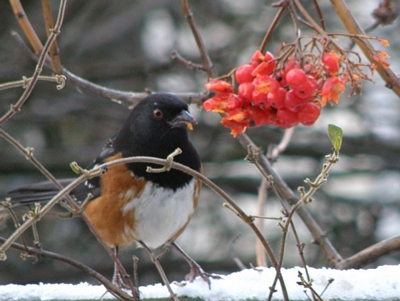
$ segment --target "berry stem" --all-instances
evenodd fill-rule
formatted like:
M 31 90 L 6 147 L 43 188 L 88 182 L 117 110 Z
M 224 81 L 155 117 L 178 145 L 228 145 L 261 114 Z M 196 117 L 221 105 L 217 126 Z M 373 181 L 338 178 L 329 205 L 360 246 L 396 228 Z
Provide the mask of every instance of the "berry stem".
M 282 6 L 279 10 L 275 16 L 273 21 L 264 37 L 259 49 L 261 52 L 265 52 L 265 49 L 268 41 L 278 23 L 282 16 L 286 8 L 286 6 Z

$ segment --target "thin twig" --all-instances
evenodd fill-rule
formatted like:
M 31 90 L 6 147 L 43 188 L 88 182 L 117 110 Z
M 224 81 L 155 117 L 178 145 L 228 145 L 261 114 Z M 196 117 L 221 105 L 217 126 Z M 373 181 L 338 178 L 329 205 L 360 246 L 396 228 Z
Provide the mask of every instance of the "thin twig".
M 28 160 L 34 165 L 36 169 L 42 173 L 46 178 L 54 184 L 57 189 L 63 189 L 63 187 L 58 181 L 52 174 L 52 173 L 45 168 L 40 162 L 40 161 L 35 158 L 33 154 L 34 150 L 34 149 L 29 147 L 25 148 L 16 140 L 10 135 L 0 128 L 0 136 L 2 137 L 8 142 L 12 145 Z M 69 195 L 68 194 L 67 198 L 70 204 L 70 205 L 75 204 L 75 203 Z
M 67 195 L 72 190 L 87 179 L 91 178 L 93 174 L 98 175 L 99 171 L 104 170 L 113 166 L 121 164 L 134 163 L 150 163 L 162 165 L 171 164 L 171 167 L 187 173 L 201 180 L 208 185 L 235 208 L 245 220 L 247 224 L 252 223 L 253 219 L 247 216 L 235 202 L 219 187 L 200 173 L 191 169 L 184 165 L 174 162 L 170 162 L 165 159 L 150 157 L 138 156 L 140 157 L 129 157 L 108 162 L 90 170 L 81 175 L 68 185 L 60 190 L 46 205 L 42 207 L 39 213 L 42 216 L 46 215 L 49 210 L 61 199 Z M 20 236 L 20 234 L 30 227 L 33 222 L 38 218 L 32 217 L 26 221 L 11 235 L 6 243 L 0 248 L 0 252 L 5 252 L 11 243 Z M 3 132 L 0 128 L 0 134 Z
M 282 6 L 276 14 L 267 32 L 264 37 L 259 49 L 261 52 L 265 52 L 265 49 L 271 35 L 278 24 L 286 8 L 286 6 Z
M 275 268 L 277 265 L 277 261 L 271 247 L 265 239 L 263 235 L 253 223 L 253 218 L 247 215 L 235 202 L 228 194 L 217 185 L 202 174 L 184 165 L 164 159 L 142 156 L 144 157 L 129 157 L 108 162 L 90 170 L 77 178 L 58 193 L 41 209 L 38 215 L 43 216 L 48 213 L 53 206 L 66 195 L 80 184 L 94 175 L 98 175 L 99 170 L 106 170 L 106 169 L 119 164 L 138 163 L 146 163 L 163 165 L 167 165 L 171 164 L 171 168 L 174 168 L 189 174 L 199 179 L 213 190 L 231 205 L 243 221 L 249 226 L 261 241 L 269 256 L 272 264 Z M 33 223 L 37 221 L 37 216 L 33 216 L 23 223 L 7 240 L 0 248 L 0 260 L 5 260 L 6 258 L 5 252 L 18 237 L 30 227 Z M 288 300 L 287 292 L 281 275 L 279 277 L 284 294 L 286 291 L 286 296 L 285 300 Z
M 312 0 L 313 2 L 313 4 L 316 10 L 318 17 L 320 21 L 321 27 L 323 30 L 327 30 L 325 28 L 325 20 L 323 16 L 322 12 L 317 1 L 318 0 Z
M 258 190 L 258 215 L 261 216 L 265 215 L 265 205 L 267 198 L 267 181 L 263 176 L 260 186 Z M 263 246 L 260 240 L 258 238 L 256 241 L 256 256 L 257 266 L 261 266 L 266 267 L 267 265 L 267 261 L 265 251 Z M 256 219 L 255 223 L 258 229 L 259 229 L 262 233 L 264 224 L 264 220 L 260 218 Z
M 280 154 L 285 151 L 287 147 L 288 147 L 294 132 L 295 127 L 291 127 L 293 128 L 286 129 L 282 138 L 279 144 L 275 146 L 275 145 L 269 148 L 268 151 L 267 157 L 273 162 L 277 160 Z
M 16 243 L 12 243 L 10 247 L 17 250 L 22 251 L 26 251 L 26 248 L 29 253 L 34 254 L 41 257 L 48 258 L 62 262 L 66 263 L 74 267 L 75 267 L 91 276 L 97 280 L 113 295 L 117 298 L 123 300 L 133 300 L 132 297 L 127 294 L 112 283 L 106 278 L 102 275 L 96 271 L 80 262 L 62 255 L 47 251 L 46 250 L 29 247 L 26 247 L 20 244 Z M 0 242 L 3 243 L 7 240 L 0 236 Z
M 378 258 L 384 255 L 389 254 L 396 250 L 400 250 L 400 236 L 397 236 L 384 240 L 366 248 L 365 249 L 335 265 L 335 268 L 342 270 L 345 269 L 360 268 L 374 261 Z
M 152 92 L 129 92 L 113 89 L 108 88 L 94 83 L 87 80 L 76 75 L 64 68 L 62 73 L 66 76 L 66 82 L 78 88 L 83 91 L 87 92 L 107 98 L 121 104 L 125 104 L 130 106 L 135 105 L 150 94 Z M 206 94 L 202 93 L 186 93 L 166 92 L 162 92 L 173 94 L 179 97 L 184 101 L 189 104 L 194 103 L 200 106 L 208 97 L 208 91 Z
M 284 224 L 285 225 L 281 225 L 283 233 L 281 240 L 278 264 L 277 274 L 274 281 L 272 288 L 274 288 L 277 280 L 278 273 L 281 268 L 283 264 L 284 255 L 286 248 L 286 243 L 290 226 L 293 230 L 294 227 L 293 222 L 293 217 L 297 210 L 298 211 L 301 206 L 310 202 L 313 195 L 324 183 L 325 185 L 330 170 L 333 166 L 339 159 L 339 155 L 337 151 L 334 151 L 333 154 L 327 157 L 327 163 L 324 163 L 320 174 L 319 174 L 314 182 L 312 182 L 307 178 L 305 182 L 310 186 L 308 192 L 305 191 L 304 187 L 298 187 L 301 194 L 301 198 L 299 200 L 291 209 L 288 213 L 287 218 Z M 297 241 L 299 249 L 301 248 L 300 242 Z M 272 296 L 271 292 L 268 300 L 271 300 Z M 308 271 L 306 269 L 307 273 L 307 279 L 309 279 Z M 315 291 L 311 290 L 313 294 L 313 296 Z
M 89 81 L 71 72 L 65 68 L 63 68 L 62 73 L 66 78 L 66 83 L 76 87 L 80 90 L 83 91 L 110 99 L 118 103 L 128 106 L 134 106 L 141 100 L 148 96 L 151 92 L 148 91 L 144 92 L 136 92 L 124 91 L 108 88 Z M 202 105 L 203 102 L 209 98 L 209 92 L 203 93 L 193 93 L 187 92 L 183 93 L 169 92 L 160 92 L 157 93 L 168 93 L 173 94 L 179 97 L 188 104 L 192 104 Z M 17 42 L 29 57 L 36 61 L 38 60 L 37 56 L 29 49 L 17 32 L 11 32 L 12 36 L 16 39 Z M 44 66 L 53 72 L 50 59 L 47 59 Z
M 15 228 L 18 228 L 20 225 L 20 223 L 14 211 L 11 207 L 11 201 L 10 199 L 6 199 L 6 200 L 1 202 L 0 205 L 1 206 L 2 206 L 8 211 L 12 218 L 14 223 Z M 24 245 L 26 251 L 29 253 L 28 250 L 28 245 L 23 235 L 20 236 L 23 245 Z
M 175 293 L 173 291 L 170 285 L 170 283 L 158 259 L 151 250 L 144 242 L 140 241 L 138 241 L 138 244 L 142 246 L 142 247 L 146 252 L 149 256 L 156 267 L 162 279 L 170 294 L 170 297 L 175 301 L 179 301 L 179 299 Z
M 49 37 L 54 26 L 54 23 L 52 13 L 50 0 L 42 0 L 42 5 L 43 13 L 46 29 L 47 37 Z M 62 68 L 58 46 L 56 38 L 49 49 L 49 54 L 52 62 L 52 66 L 55 73 L 57 74 L 61 74 Z
M 181 0 L 183 11 L 186 19 L 190 27 L 200 53 L 202 64 L 204 67 L 207 73 L 208 78 L 214 78 L 215 76 L 215 70 L 207 50 L 203 39 L 199 31 L 188 3 L 188 0 Z
M 301 259 L 304 270 L 306 274 L 307 281 L 310 283 L 312 281 L 309 273 L 308 268 L 304 254 L 305 243 L 301 243 L 298 233 L 292 219 L 290 226 L 291 229 L 296 242 L 297 247 L 299 251 L 299 255 Z M 314 298 L 314 293 L 311 289 L 311 291 Z M 317 297 L 320 298 L 320 296 Z
M 54 82 L 58 84 L 56 87 L 58 91 L 59 90 L 63 89 L 65 87 L 66 77 L 63 75 L 57 75 L 53 76 L 38 76 L 37 80 L 39 81 L 43 81 Z M 10 89 L 12 88 L 21 87 L 24 89 L 26 88 L 28 84 L 32 79 L 32 77 L 30 78 L 23 77 L 23 79 L 21 80 L 8 82 L 1 84 L 0 85 L 0 90 Z
M 206 71 L 205 67 L 203 65 L 192 63 L 194 62 L 189 61 L 181 56 L 176 49 L 171 54 L 172 59 L 182 64 L 186 67 L 190 69 L 205 71 Z
M 240 207 L 236 205 L 236 203 L 232 201 L 228 195 L 217 186 L 213 183 L 207 179 L 201 180 L 208 186 L 213 189 L 219 194 L 227 201 L 234 210 L 239 217 L 247 224 L 248 224 L 253 231 L 261 241 L 270 259 L 273 266 L 276 267 L 277 263 L 275 255 L 273 252 L 271 247 L 257 227 L 253 224 L 253 219 L 244 213 Z M 182 0 L 182 6 L 186 19 L 189 24 L 198 47 L 203 64 L 207 71 L 208 78 L 215 78 L 215 71 L 214 69 L 203 40 L 195 22 L 187 0 Z M 279 274 L 279 279 L 284 297 L 285 300 L 289 300 L 285 284 L 283 278 Z
M 41 42 L 31 24 L 19 0 L 10 0 L 10 3 L 13 10 L 14 14 L 18 21 L 22 29 L 29 41 L 34 50 L 34 52 L 38 55 L 40 54 L 43 47 L 42 43 Z
M 234 251 L 234 247 L 236 243 L 240 237 L 240 235 L 237 235 L 232 242 L 229 247 L 229 251 L 231 259 L 235 262 L 238 267 L 243 270 L 247 269 L 247 268 L 235 253 Z M 264 249 L 263 250 L 264 252 Z
M 23 223 L 7 240 L 0 248 L 0 260 L 6 260 L 6 256 L 5 252 L 18 237 L 28 229 L 38 220 L 43 216 L 47 214 L 50 210 L 56 204 L 66 195 L 73 189 L 75 188 L 87 178 L 83 175 L 82 175 L 69 185 L 63 189 L 49 202 L 44 206 L 41 209 L 37 215 L 32 216 Z
M 37 82 L 39 75 L 40 75 L 47 56 L 47 53 L 51 45 L 56 38 L 60 31 L 63 21 L 66 4 L 66 0 L 61 0 L 60 5 L 59 11 L 56 24 L 50 35 L 47 40 L 45 45 L 42 50 L 37 64 L 31 80 L 21 96 L 20 97 L 16 104 L 11 106 L 10 110 L 3 115 L 0 119 L 0 125 L 2 124 L 18 112 L 19 112 L 22 106 L 26 101 L 30 95 L 33 89 Z
M 303 286 L 305 288 L 310 290 L 312 294 L 313 298 L 313 300 L 324 301 L 321 297 L 315 290 L 312 285 L 312 280 L 310 281 L 306 280 L 303 275 L 299 270 L 298 273 L 298 277 L 300 278 L 300 282 L 297 282 L 298 284 Z M 305 291 L 306 295 L 308 294 Z M 308 298 L 310 299 L 309 296 Z
M 117 266 L 122 275 L 122 278 L 126 281 L 128 286 L 132 293 L 134 300 L 139 300 L 139 294 L 137 289 L 134 285 L 129 277 L 129 276 L 121 262 L 119 258 L 110 248 L 106 243 L 99 232 L 97 230 L 93 225 L 91 222 L 84 213 L 83 214 L 82 212 L 81 217 L 86 224 L 87 224 L 91 231 L 97 239 L 99 243 L 100 243 Z
M 322 249 L 330 261 L 335 265 L 343 260 L 341 256 L 334 247 L 329 239 L 322 230 L 319 225 L 306 209 L 307 208 L 302 207 L 297 210 L 297 213 L 309 230 L 315 241 Z M 265 156 L 261 152 L 257 152 L 252 161 L 265 177 L 271 177 L 273 180 L 274 186 L 285 201 L 294 206 L 298 201 L 298 196 L 292 191 L 275 170 Z M 253 148 L 257 148 L 251 140 L 245 133 L 237 136 L 239 142 L 245 149 Z
M 238 205 L 221 189 L 216 185 L 210 181 L 201 174 L 197 174 L 196 178 L 200 178 L 203 182 L 211 188 L 227 201 L 237 214 L 244 222 L 250 226 L 262 243 L 274 267 L 276 267 L 277 263 L 276 258 L 273 252 L 271 247 L 257 227 L 253 224 L 253 219 L 246 215 Z M 211 60 L 208 53 L 203 39 L 198 29 L 188 3 L 188 0 L 182 0 L 182 6 L 185 17 L 187 20 L 192 31 L 192 33 L 196 41 L 202 60 L 203 65 L 207 71 L 208 78 L 215 78 L 215 71 Z M 283 278 L 281 276 L 279 278 L 285 300 L 289 300 L 287 292 Z
M 368 39 L 354 38 L 355 41 L 369 61 L 377 66 L 377 71 L 381 77 L 386 83 L 386 87 L 393 90 L 396 94 L 396 95 L 400 96 L 400 81 L 396 74 L 390 68 L 385 68 L 381 63 L 376 61 L 373 56 L 376 51 Z M 365 35 L 363 30 L 354 17 L 343 0 L 330 0 L 331 3 L 337 14 L 340 18 L 347 30 L 350 34 L 359 35 L 357 34 Z M 325 36 L 326 32 L 315 22 L 302 5 L 299 0 L 293 0 L 298 8 L 309 23 L 310 22 L 315 30 L 322 35 Z

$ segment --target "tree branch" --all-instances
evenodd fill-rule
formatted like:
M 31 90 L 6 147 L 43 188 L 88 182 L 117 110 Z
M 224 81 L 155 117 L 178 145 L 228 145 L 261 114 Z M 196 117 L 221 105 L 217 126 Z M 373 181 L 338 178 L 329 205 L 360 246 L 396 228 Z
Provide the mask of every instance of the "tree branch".
M 342 270 L 347 269 L 356 268 L 360 268 L 374 261 L 378 258 L 384 255 L 389 254 L 396 250 L 400 250 L 400 236 L 396 236 L 377 243 L 369 247 L 368 247 L 354 255 L 350 257 L 335 265 L 335 268 Z
M 45 21 L 47 37 L 49 37 L 54 26 L 54 23 L 51 9 L 51 5 L 50 0 L 42 0 L 42 5 L 44 20 Z M 62 70 L 62 67 L 60 59 L 58 45 L 56 40 L 55 39 L 50 48 L 49 53 L 52 63 L 53 69 L 56 74 L 60 74 Z
M 34 254 L 38 256 L 55 260 L 66 263 L 86 273 L 100 282 L 107 290 L 109 292 L 117 298 L 123 300 L 133 300 L 131 296 L 130 296 L 120 289 L 101 274 L 91 268 L 87 266 L 82 263 L 68 257 L 55 253 L 44 250 L 31 247 L 26 247 L 23 245 L 14 242 L 9 246 L 12 248 L 24 252 L 28 251 L 30 254 Z M 7 240 L 0 236 L 0 242 L 3 243 Z
M 371 63 L 375 64 L 377 67 L 377 71 L 380 75 L 382 79 L 386 82 L 386 87 L 392 89 L 400 98 L 400 81 L 396 74 L 389 68 L 384 68 L 382 64 L 374 60 L 372 56 L 376 52 L 370 41 L 366 39 L 362 39 L 354 38 L 355 41 L 360 48 Z M 348 8 L 346 4 L 343 0 L 330 0 L 333 7 L 343 23 L 350 34 L 357 35 L 365 35 L 364 31 L 357 22 L 351 12 Z
M 37 64 L 31 80 L 16 104 L 11 106 L 10 110 L 3 115 L 0 119 L 0 125 L 2 124 L 18 112 L 22 106 L 28 98 L 37 82 L 38 78 L 42 71 L 43 66 L 47 57 L 47 52 L 59 33 L 63 22 L 66 3 L 66 0 L 61 0 L 57 21 L 54 28 L 51 33 L 46 42 L 45 46 L 41 49 L 41 53 Z
M 301 207 L 296 211 L 311 233 L 314 240 L 322 249 L 326 255 L 329 261 L 330 261 L 335 265 L 341 262 L 343 259 L 334 247 L 330 240 L 326 236 L 324 232 L 305 207 Z M 272 176 L 273 180 L 274 186 L 282 197 L 291 205 L 295 205 L 298 201 L 298 197 L 287 185 L 271 165 L 264 155 L 259 151 L 251 160 L 266 178 Z M 247 149 L 252 148 L 257 148 L 247 135 L 242 134 L 237 136 L 239 141 L 243 147 Z

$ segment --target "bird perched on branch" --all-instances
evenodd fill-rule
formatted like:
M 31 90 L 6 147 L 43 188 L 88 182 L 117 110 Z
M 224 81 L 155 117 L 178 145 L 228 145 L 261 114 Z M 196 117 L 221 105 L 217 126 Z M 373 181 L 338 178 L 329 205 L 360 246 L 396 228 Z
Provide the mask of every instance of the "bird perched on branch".
M 146 171 L 147 166 L 157 167 L 146 163 L 130 163 L 111 166 L 104 175 L 86 181 L 70 193 L 76 202 L 82 203 L 90 192 L 93 196 L 86 206 L 84 213 L 105 242 L 115 250 L 115 254 L 118 255 L 118 248 L 140 242 L 153 249 L 165 245 L 172 245 L 190 265 L 191 271 L 186 279 L 193 280 L 196 276 L 200 276 L 209 283 L 210 274 L 206 273 L 173 242 L 182 233 L 190 220 L 198 204 L 201 182 L 187 173 L 174 169 L 165 172 L 151 173 Z M 197 171 L 201 170 L 200 157 L 188 137 L 187 128 L 191 129 L 195 121 L 188 111 L 188 106 L 178 97 L 168 94 L 153 94 L 142 100 L 133 110 L 119 132 L 110 139 L 90 167 L 94 167 L 117 159 L 135 156 L 150 156 L 164 159 L 178 148 L 183 151 L 174 160 Z M 59 191 L 51 182 L 43 182 L 11 191 L 10 196 L 13 203 L 24 204 L 49 201 Z M 122 284 L 117 263 L 114 270 L 113 281 Z M 68 179 L 59 181 L 64 187 L 73 180 Z

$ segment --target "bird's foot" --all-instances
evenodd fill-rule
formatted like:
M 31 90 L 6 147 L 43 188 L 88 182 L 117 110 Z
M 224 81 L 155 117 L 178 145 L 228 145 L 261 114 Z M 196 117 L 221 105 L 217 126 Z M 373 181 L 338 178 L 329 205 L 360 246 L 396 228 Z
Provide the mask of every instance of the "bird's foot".
M 199 277 L 207 283 L 209 287 L 210 290 L 211 288 L 211 280 L 209 279 L 221 279 L 222 277 L 216 274 L 208 273 L 203 270 L 200 265 L 193 261 L 190 265 L 190 272 L 185 276 L 185 280 L 189 282 L 193 282 L 197 277 Z
M 125 283 L 123 278 L 118 270 L 116 272 L 115 270 L 112 279 L 112 283 L 118 287 L 118 288 L 126 290 L 131 290 L 131 287 L 127 284 Z

